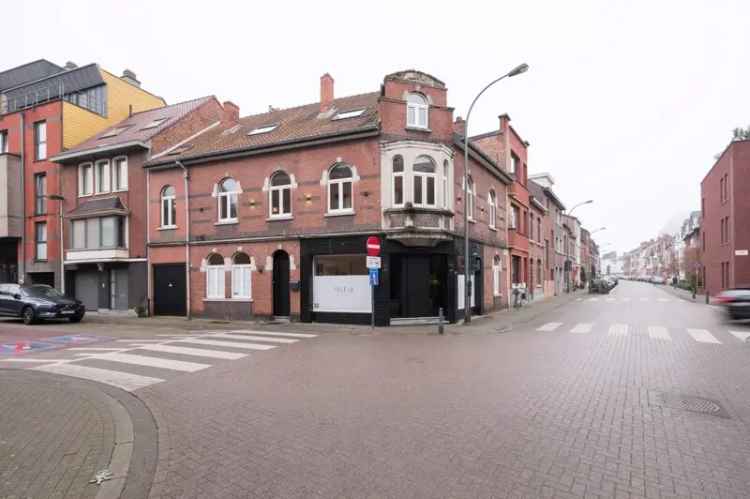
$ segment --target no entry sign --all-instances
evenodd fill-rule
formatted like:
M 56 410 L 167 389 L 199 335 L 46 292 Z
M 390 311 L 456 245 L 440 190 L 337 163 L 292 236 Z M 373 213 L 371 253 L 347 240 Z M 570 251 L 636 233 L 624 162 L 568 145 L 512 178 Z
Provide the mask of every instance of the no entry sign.
M 380 239 L 376 236 L 369 236 L 366 243 L 367 255 L 370 256 L 379 256 L 381 247 L 380 246 Z

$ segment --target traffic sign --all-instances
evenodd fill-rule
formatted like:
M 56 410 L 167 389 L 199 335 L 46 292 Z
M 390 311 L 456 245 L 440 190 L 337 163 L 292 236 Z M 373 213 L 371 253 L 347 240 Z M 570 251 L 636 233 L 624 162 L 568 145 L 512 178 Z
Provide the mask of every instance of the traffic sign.
M 381 267 L 381 257 L 377 256 L 367 256 L 366 259 L 366 267 L 371 270 L 376 269 L 380 269 Z
M 379 270 L 376 268 L 373 268 L 369 269 L 369 282 L 371 286 L 378 286 L 379 282 Z
M 380 244 L 380 239 L 376 236 L 369 236 L 366 243 L 367 255 L 370 256 L 379 256 L 381 247 Z

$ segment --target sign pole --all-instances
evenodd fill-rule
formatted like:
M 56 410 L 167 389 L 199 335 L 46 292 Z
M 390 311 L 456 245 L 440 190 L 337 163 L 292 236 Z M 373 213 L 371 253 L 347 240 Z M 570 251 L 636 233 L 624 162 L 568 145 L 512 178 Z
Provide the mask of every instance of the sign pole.
M 367 251 L 366 263 L 369 273 L 369 281 L 371 288 L 371 329 L 374 330 L 375 324 L 375 315 L 376 311 L 375 306 L 375 294 L 376 288 L 379 284 L 379 271 L 381 264 L 380 252 L 381 248 L 380 238 L 376 236 L 369 236 L 366 241 L 366 253 Z

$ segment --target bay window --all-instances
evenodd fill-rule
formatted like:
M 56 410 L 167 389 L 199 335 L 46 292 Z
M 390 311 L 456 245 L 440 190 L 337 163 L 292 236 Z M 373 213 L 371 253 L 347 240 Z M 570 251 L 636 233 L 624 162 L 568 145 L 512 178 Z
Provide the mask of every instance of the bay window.
M 127 225 L 124 217 L 116 216 L 110 216 L 106 217 L 99 217 L 84 219 L 77 219 L 72 221 L 72 248 L 75 250 L 90 250 L 124 248 L 127 246 L 126 228 Z
M 434 163 L 430 157 L 426 156 L 419 156 L 416 160 L 413 166 L 413 202 L 415 206 L 432 207 L 436 206 L 435 194 L 436 168 Z
M 393 206 L 403 206 L 404 202 L 404 167 L 403 156 L 398 155 L 393 158 Z

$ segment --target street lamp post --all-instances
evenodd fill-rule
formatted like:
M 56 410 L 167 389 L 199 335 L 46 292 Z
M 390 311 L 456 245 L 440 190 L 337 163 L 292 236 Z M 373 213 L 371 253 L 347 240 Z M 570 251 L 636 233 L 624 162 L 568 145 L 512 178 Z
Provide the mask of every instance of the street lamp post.
M 469 133 L 469 122 L 472 111 L 476 102 L 483 93 L 492 86 L 507 77 L 512 77 L 523 73 L 528 70 L 528 65 L 523 63 L 486 85 L 474 98 L 469 108 L 464 124 L 464 169 L 463 184 L 464 214 L 463 220 L 464 228 L 464 323 L 468 325 L 471 321 L 471 304 L 470 267 L 469 249 L 470 251 L 469 235 L 468 210 L 469 206 L 468 197 L 468 190 L 469 168 L 468 161 Z

